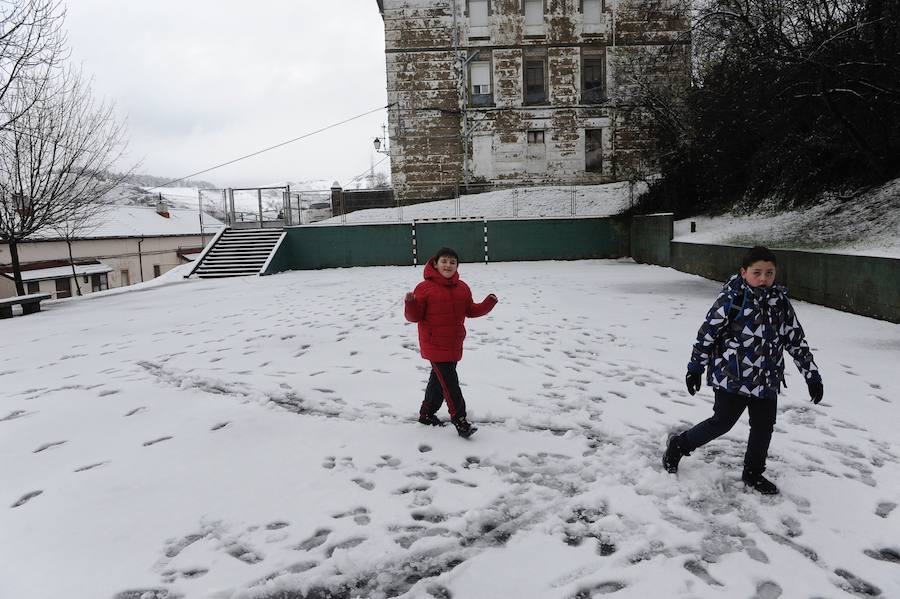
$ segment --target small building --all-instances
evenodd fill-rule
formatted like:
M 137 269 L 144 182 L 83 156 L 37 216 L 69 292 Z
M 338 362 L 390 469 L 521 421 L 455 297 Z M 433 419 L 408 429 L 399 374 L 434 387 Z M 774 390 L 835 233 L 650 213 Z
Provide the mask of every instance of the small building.
M 69 263 L 69 249 L 66 241 L 46 232 L 17 245 L 26 293 L 51 293 L 54 299 L 75 296 L 79 287 L 82 295 L 150 280 L 179 265 L 195 260 L 206 245 L 225 224 L 204 214 L 202 231 L 198 210 L 168 209 L 162 205 L 156 209 L 131 206 L 111 206 L 98 220 L 96 226 L 71 241 L 74 267 Z M 8 244 L 0 244 L 0 297 L 16 296 L 11 257 Z
M 391 168 L 394 189 L 401 200 L 436 199 L 486 187 L 552 184 L 597 184 L 638 178 L 654 173 L 656 156 L 649 114 L 635 98 L 649 87 L 685 88 L 690 82 L 690 26 L 682 1 L 666 0 L 376 0 L 384 22 Z

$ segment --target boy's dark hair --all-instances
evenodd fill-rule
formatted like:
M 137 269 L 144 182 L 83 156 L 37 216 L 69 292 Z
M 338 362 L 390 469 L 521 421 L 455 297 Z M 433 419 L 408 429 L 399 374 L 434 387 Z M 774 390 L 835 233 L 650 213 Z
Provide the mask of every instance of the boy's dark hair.
M 432 263 L 436 264 L 440 257 L 451 257 L 455 259 L 459 262 L 459 258 L 457 252 L 451 248 L 447 247 L 443 247 L 438 250 L 432 258 Z
M 754 263 L 760 261 L 765 261 L 770 262 L 777 267 L 777 264 L 775 254 L 767 248 L 762 246 L 755 246 L 747 251 L 742 260 L 742 267 L 746 269 Z

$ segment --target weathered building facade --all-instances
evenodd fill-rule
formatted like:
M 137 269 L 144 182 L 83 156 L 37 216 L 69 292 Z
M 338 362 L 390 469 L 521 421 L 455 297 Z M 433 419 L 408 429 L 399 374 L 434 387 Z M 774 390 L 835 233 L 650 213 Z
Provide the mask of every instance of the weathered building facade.
M 635 99 L 651 85 L 684 86 L 689 82 L 690 38 L 681 0 L 378 0 L 385 27 L 390 143 L 393 185 L 399 198 L 406 200 L 450 197 L 461 187 L 512 185 L 605 183 L 651 173 L 654 165 L 654 146 L 647 124 L 647 113 Z

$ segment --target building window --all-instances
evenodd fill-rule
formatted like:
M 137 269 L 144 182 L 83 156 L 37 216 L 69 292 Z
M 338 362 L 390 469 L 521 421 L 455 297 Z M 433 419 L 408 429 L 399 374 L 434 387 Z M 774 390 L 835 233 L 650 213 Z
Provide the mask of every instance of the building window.
M 525 19 L 525 35 L 544 35 L 544 0 L 524 0 L 523 8 Z
M 604 56 L 595 54 L 583 56 L 582 61 L 582 103 L 587 104 L 591 104 L 602 103 L 605 99 L 605 61 Z
M 585 129 L 585 172 L 602 173 L 602 129 Z
M 160 276 L 161 274 L 161 269 L 160 265 L 156 264 L 158 265 L 153 265 L 153 274 L 154 278 Z
M 528 145 L 537 145 L 545 143 L 545 134 L 544 130 L 528 130 L 527 133 L 527 141 Z
M 467 0 L 467 14 L 469 18 L 469 23 L 470 27 L 486 27 L 489 25 L 490 5 L 490 0 Z
M 120 270 L 120 286 L 130 286 L 130 274 L 128 270 Z
M 525 94 L 524 101 L 525 104 L 542 104 L 547 102 L 546 67 L 546 57 L 526 56 L 525 59 L 524 90 Z
M 39 282 L 28 282 L 26 286 L 27 286 L 27 294 L 36 294 L 40 293 L 40 286 Z
M 581 0 L 581 9 L 585 25 L 600 25 L 602 22 L 603 0 Z
M 92 288 L 92 292 L 96 292 L 108 289 L 108 277 L 106 273 L 102 273 L 100 274 L 94 274 L 91 276 Z
M 72 295 L 71 290 L 71 279 L 67 278 L 61 279 L 55 279 L 55 284 L 57 299 L 69 298 Z
M 488 61 L 474 61 L 469 64 L 470 92 L 470 105 L 475 106 L 488 106 L 493 104 L 492 88 L 491 83 L 491 63 Z

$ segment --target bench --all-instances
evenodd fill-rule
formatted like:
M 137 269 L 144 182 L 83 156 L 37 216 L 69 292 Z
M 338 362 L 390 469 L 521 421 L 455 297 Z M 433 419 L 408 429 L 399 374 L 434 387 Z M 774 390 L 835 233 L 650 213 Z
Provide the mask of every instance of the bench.
M 52 298 L 51 294 L 43 293 L 38 293 L 2 299 L 0 299 L 0 319 L 9 318 L 13 318 L 13 312 L 12 307 L 15 305 L 22 305 L 23 314 L 30 314 L 40 311 L 40 301 Z

